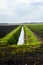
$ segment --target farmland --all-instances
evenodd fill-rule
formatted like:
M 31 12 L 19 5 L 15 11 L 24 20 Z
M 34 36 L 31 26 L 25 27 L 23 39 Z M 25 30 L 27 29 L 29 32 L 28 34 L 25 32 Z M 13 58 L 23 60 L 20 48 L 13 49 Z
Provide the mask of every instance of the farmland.
M 4 37 L 5 35 L 9 33 L 14 29 L 18 27 L 20 25 L 1 25 L 0 28 L 0 38 Z
M 35 45 L 40 44 L 40 43 L 34 35 L 32 31 L 25 26 L 24 25 L 25 35 L 25 43 L 29 45 Z
M 29 29 L 30 29 L 39 36 L 43 38 L 43 24 L 30 24 L 32 25 L 27 25 Z
M 21 26 L 20 26 L 16 29 L 15 29 L 8 34 L 4 37 L 0 39 L 0 45 L 8 45 L 11 44 L 9 45 L 16 44 L 17 44 L 18 38 L 20 34 L 21 28 Z
M 30 24 L 27 25 L 20 25 L 15 28 L 17 29 L 13 28 L 13 30 L 11 30 L 8 34 L 7 33 L 4 37 L 0 38 L 0 65 L 27 65 L 25 64 L 30 65 L 43 65 L 43 43 L 42 45 L 41 41 L 37 40 L 39 39 L 34 35 L 34 33 L 40 37 L 43 39 L 42 35 L 43 37 L 43 34 L 40 33 L 43 32 L 43 25 L 37 24 L 38 25 L 34 24 L 36 25 Z M 24 44 L 22 45 L 17 45 L 18 39 L 20 35 L 22 26 L 23 26 L 24 30 Z M 41 36 L 39 36 L 39 35 L 40 35 Z
M 28 24 L 27 26 L 30 30 L 36 34 L 40 41 L 41 40 L 43 44 L 43 24 Z

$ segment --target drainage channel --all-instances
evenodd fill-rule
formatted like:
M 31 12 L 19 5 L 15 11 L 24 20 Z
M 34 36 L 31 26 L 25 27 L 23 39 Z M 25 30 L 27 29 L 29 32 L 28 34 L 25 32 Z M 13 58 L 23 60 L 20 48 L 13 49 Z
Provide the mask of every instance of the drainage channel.
M 21 31 L 21 32 L 19 37 L 17 45 L 23 45 L 24 43 L 24 30 L 23 25 Z

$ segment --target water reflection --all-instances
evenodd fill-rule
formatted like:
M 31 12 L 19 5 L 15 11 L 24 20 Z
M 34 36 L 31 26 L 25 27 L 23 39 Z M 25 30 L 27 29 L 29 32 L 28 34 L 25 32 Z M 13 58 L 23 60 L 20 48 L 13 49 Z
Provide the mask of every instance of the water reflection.
M 22 27 L 19 39 L 18 38 L 18 43 L 16 44 L 20 45 L 23 45 L 24 41 L 24 31 L 23 27 Z

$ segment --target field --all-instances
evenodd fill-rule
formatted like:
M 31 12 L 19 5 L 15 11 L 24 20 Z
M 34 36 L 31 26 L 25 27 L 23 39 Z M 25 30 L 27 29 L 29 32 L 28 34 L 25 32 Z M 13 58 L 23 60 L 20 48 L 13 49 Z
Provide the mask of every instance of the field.
M 20 35 L 21 27 L 20 25 L 17 29 L 15 29 L 8 34 L 2 38 L 0 40 L 0 45 L 8 45 L 17 44 L 19 35 Z
M 9 33 L 14 29 L 20 25 L 3 25 L 1 26 L 0 27 L 0 38 L 5 36 L 5 35 Z
M 35 45 L 40 44 L 40 43 L 34 35 L 33 33 L 28 27 L 24 26 L 25 34 L 25 43 L 29 45 Z
M 24 25 L 20 25 L 15 28 L 17 29 L 13 28 L 13 30 L 12 30 L 7 34 L 3 37 L 0 38 L 0 65 L 43 65 L 43 45 L 42 40 L 41 40 L 37 39 L 41 37 L 41 39 L 43 39 L 43 33 L 42 35 L 43 31 L 43 24 L 27 24 L 29 25 L 22 24 Z M 17 45 L 18 39 L 20 35 L 22 26 L 23 26 L 24 30 L 24 44 L 22 45 Z
M 27 25 L 29 29 L 30 29 L 39 36 L 43 38 L 43 24 L 30 24 L 32 25 Z
M 36 34 L 40 41 L 42 41 L 43 44 L 43 24 L 30 24 L 32 25 L 27 25 L 27 26 L 30 30 Z

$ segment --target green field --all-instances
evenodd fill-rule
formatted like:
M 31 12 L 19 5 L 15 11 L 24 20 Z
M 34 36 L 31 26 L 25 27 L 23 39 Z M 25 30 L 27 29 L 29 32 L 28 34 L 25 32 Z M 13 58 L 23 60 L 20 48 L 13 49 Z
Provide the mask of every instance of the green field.
M 43 38 L 43 24 L 28 24 L 28 26 L 27 24 L 28 28 L 39 36 Z
M 43 25 L 41 24 L 30 24 L 26 25 L 21 25 L 19 26 L 8 34 L 4 37 L 0 39 L 0 65 L 27 65 L 25 64 L 30 65 L 43 65 L 43 43 L 41 43 L 41 40 L 38 40 L 37 36 L 41 37 L 43 40 Z M 18 39 L 19 38 L 22 26 L 23 26 L 24 30 L 24 44 L 22 45 L 17 45 Z M 37 35 L 36 37 L 34 34 L 34 33 Z

